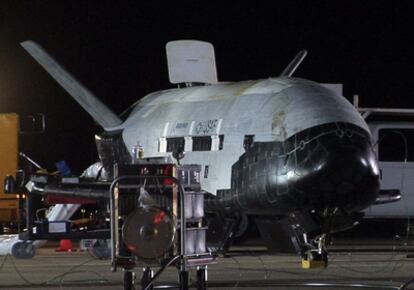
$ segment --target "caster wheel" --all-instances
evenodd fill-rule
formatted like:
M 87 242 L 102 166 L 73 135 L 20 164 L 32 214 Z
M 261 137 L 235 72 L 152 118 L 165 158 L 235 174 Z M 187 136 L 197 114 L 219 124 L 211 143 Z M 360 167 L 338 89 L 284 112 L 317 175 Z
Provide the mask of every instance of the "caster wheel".
M 143 272 L 143 274 L 141 280 L 141 285 L 142 289 L 145 289 L 152 278 L 152 271 L 150 267 L 146 267 Z M 148 290 L 152 290 L 153 289 L 153 285 L 151 285 L 148 289 Z
M 182 271 L 179 273 L 180 289 L 181 290 L 186 290 L 190 289 L 188 287 L 188 272 L 184 271 Z
M 135 290 L 134 281 L 135 283 L 135 273 L 131 271 L 125 270 L 124 273 L 123 281 L 124 285 L 124 290 Z
M 197 272 L 197 280 L 196 282 L 197 290 L 203 290 L 207 289 L 206 286 L 206 269 L 198 269 Z

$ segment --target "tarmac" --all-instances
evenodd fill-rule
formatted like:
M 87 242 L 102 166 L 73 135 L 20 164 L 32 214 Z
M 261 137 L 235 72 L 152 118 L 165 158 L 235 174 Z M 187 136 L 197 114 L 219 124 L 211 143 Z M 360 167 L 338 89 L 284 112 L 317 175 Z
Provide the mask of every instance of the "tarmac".
M 228 257 L 219 257 L 216 264 L 208 266 L 208 289 L 371 289 L 396 289 L 414 277 L 414 245 L 403 241 L 354 241 L 342 241 L 330 247 L 329 263 L 328 268 L 302 269 L 300 257 L 288 254 L 269 254 L 260 247 L 249 247 L 233 248 Z M 123 289 L 122 270 L 111 272 L 109 260 L 98 260 L 92 257 L 87 251 L 59 252 L 54 251 L 57 245 L 52 243 L 38 251 L 33 259 L 26 260 L 16 259 L 10 256 L 0 257 L 0 289 L 78 289 L 96 290 Z M 168 268 L 157 281 L 155 288 L 168 289 L 178 285 L 176 268 Z M 194 268 L 190 273 L 190 285 L 194 285 L 195 273 Z M 138 283 L 141 269 L 137 269 Z M 414 285 L 405 289 L 414 289 Z

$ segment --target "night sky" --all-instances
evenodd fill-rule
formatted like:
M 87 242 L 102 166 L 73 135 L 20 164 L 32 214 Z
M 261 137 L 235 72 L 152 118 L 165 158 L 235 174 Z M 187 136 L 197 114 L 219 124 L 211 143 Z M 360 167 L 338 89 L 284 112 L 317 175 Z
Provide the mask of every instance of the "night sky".
M 306 48 L 309 54 L 295 76 L 322 82 L 343 83 L 345 96 L 351 100 L 353 94 L 360 94 L 360 106 L 414 107 L 414 88 L 412 83 L 414 59 L 413 29 L 414 25 L 414 5 L 409 1 L 357 1 L 265 1 L 235 2 L 232 6 L 206 1 L 193 1 L 189 4 L 169 5 L 154 1 L 144 4 L 138 1 L 0 1 L 0 112 L 16 112 L 23 115 L 41 112 L 47 116 L 47 130 L 45 134 L 22 137 L 22 150 L 53 171 L 55 161 L 65 159 L 77 174 L 97 158 L 93 135 L 101 130 L 88 115 L 18 44 L 29 38 L 39 43 L 78 79 L 115 112 L 120 113 L 136 100 L 153 91 L 170 88 L 165 55 L 165 42 L 178 39 L 197 39 L 211 42 L 215 47 L 219 81 L 232 81 L 262 78 L 278 75 L 300 49 Z

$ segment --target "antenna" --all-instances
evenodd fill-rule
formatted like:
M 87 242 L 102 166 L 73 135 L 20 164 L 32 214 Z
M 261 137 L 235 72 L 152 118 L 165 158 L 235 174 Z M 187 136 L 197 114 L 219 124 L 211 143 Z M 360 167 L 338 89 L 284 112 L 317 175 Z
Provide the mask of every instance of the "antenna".
M 286 76 L 291 77 L 296 70 L 302 62 L 306 56 L 307 54 L 307 50 L 303 49 L 305 50 L 301 50 L 295 57 L 288 65 L 283 71 L 280 75 L 281 77 Z
M 177 41 L 171 41 L 166 44 L 166 50 L 169 74 L 169 79 L 172 84 L 176 84 L 185 83 L 190 86 L 192 83 L 217 84 L 217 76 L 215 59 L 214 48 L 212 44 L 207 42 L 194 40 L 179 40 Z

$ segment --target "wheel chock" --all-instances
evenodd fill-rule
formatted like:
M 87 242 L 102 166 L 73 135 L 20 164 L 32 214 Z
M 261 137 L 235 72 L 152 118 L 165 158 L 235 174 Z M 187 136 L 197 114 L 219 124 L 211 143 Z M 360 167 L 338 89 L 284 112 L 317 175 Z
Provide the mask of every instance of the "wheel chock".
M 302 259 L 302 268 L 305 269 L 323 268 L 327 266 L 326 265 L 325 261 L 321 260 L 310 260 Z

